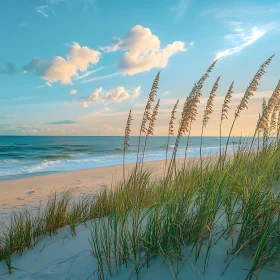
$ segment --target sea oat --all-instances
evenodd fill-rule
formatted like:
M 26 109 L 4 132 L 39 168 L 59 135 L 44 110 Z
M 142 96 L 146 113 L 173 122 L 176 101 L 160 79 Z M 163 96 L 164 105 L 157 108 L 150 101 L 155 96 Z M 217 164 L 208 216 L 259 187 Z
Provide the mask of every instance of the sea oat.
M 169 124 L 169 131 L 168 136 L 172 136 L 170 135 L 174 136 L 174 120 L 176 119 L 175 117 L 175 113 L 176 113 L 179 101 L 179 99 L 178 99 L 174 106 L 172 111 L 171 114 L 171 118 Z
M 250 98 L 254 95 L 254 93 L 258 88 L 259 82 L 261 78 L 266 72 L 265 73 L 265 68 L 270 64 L 274 56 L 273 54 L 272 56 L 267 59 L 259 68 L 257 72 L 254 76 L 252 80 L 246 90 L 243 97 L 242 98 L 239 105 L 237 107 L 232 125 L 231 126 L 229 134 L 227 139 L 224 157 L 223 166 L 225 161 L 225 160 L 229 143 L 230 137 L 237 118 L 239 117 L 241 112 L 245 109 L 248 109 L 248 102 Z M 257 128 L 253 137 L 253 140 L 250 147 L 249 152 L 249 154 L 253 145 L 255 136 L 259 130 L 257 125 Z
M 202 124 L 201 134 L 200 143 L 200 167 L 201 175 L 200 173 L 201 186 L 203 183 L 203 175 L 202 177 L 203 168 L 202 149 L 203 133 L 204 127 L 205 129 L 210 118 L 210 116 L 213 112 L 213 102 L 216 95 L 216 91 L 218 90 L 219 84 L 220 76 L 219 76 L 213 86 L 208 99 L 204 113 Z
M 209 76 L 215 65 L 217 61 L 216 59 L 210 66 L 207 70 L 206 72 L 201 78 L 195 86 L 195 88 L 196 88 L 194 97 L 190 99 L 191 101 L 191 110 L 189 110 L 190 116 L 189 114 L 190 120 L 191 122 L 195 121 L 197 115 L 198 109 L 198 103 L 200 102 L 200 98 L 202 94 L 202 89 L 204 85 L 204 83 Z
M 184 135 L 188 131 L 189 123 L 191 119 L 191 115 L 195 113 L 192 111 L 195 95 L 197 84 L 195 84 L 192 89 L 192 90 L 189 95 L 186 99 L 183 107 L 181 120 L 180 121 L 179 133 L 180 137 Z
M 189 95 L 186 99 L 184 105 L 182 113 L 182 117 L 180 123 L 179 132 L 178 134 L 180 137 L 187 133 L 191 122 L 195 121 L 198 111 L 198 103 L 200 102 L 201 92 L 204 85 L 204 83 L 209 76 L 215 65 L 217 61 L 216 59 L 210 66 L 207 70 L 206 72 L 201 78 L 193 87 Z
M 168 168 L 168 172 L 166 177 L 166 181 L 167 180 L 172 177 L 173 169 L 173 168 L 177 168 L 175 166 L 175 160 L 178 147 L 181 137 L 188 132 L 190 136 L 191 127 L 191 123 L 196 119 L 198 103 L 200 102 L 201 91 L 203 87 L 204 83 L 213 69 L 217 61 L 216 59 L 210 66 L 205 73 L 200 79 L 193 87 L 189 95 L 186 99 L 183 107 L 182 116 L 179 123 L 179 127 L 178 132 L 173 150 L 173 154 Z M 188 144 L 188 140 L 187 142 L 185 151 L 186 149 L 187 151 Z M 184 164 L 185 166 L 185 161 Z
M 279 139 L 280 131 L 280 111 L 278 114 L 277 130 L 277 141 Z
M 243 109 L 248 109 L 248 103 L 249 99 L 253 96 L 255 91 L 257 91 L 260 79 L 265 73 L 265 67 L 267 67 L 273 59 L 274 55 L 273 55 L 267 59 L 260 67 L 255 75 L 247 88 L 243 97 L 235 112 L 235 114 L 236 118 L 240 116 L 241 111 L 245 110 Z
M 217 94 L 215 94 L 218 89 L 219 85 L 220 76 L 219 76 L 216 81 L 211 91 L 208 99 L 207 102 L 206 108 L 204 112 L 203 120 L 202 125 L 203 123 L 203 127 L 206 127 L 208 122 L 210 118 L 210 116 L 213 112 L 213 102 L 216 95 Z
M 147 130 L 146 135 L 145 142 L 142 155 L 142 162 L 141 169 L 142 171 L 144 159 L 146 147 L 148 138 L 153 135 L 154 131 L 155 120 L 157 119 L 158 111 L 160 103 L 160 99 L 159 99 L 156 104 L 154 108 L 151 116 L 149 122 L 149 126 Z
M 272 114 L 275 107 L 279 101 L 280 97 L 280 79 L 274 91 L 262 113 L 262 115 L 258 122 L 257 127 L 257 129 L 259 129 L 263 130 L 266 137 L 268 136 L 268 133 L 270 125 L 270 120 L 271 114 Z
M 262 114 L 263 114 L 267 105 L 266 99 L 264 98 L 263 97 L 262 110 Z
M 170 140 L 170 136 L 174 136 L 174 121 L 176 118 L 175 119 L 175 114 L 177 110 L 179 102 L 179 99 L 178 99 L 174 106 L 172 111 L 171 112 L 171 116 L 169 124 L 168 137 L 166 149 L 166 156 L 164 174 L 166 173 L 167 160 L 168 156 L 169 144 Z
M 154 132 L 154 128 L 155 120 L 157 119 L 158 111 L 160 103 L 160 98 L 157 102 L 150 119 L 149 126 L 147 132 L 147 137 L 152 136 Z
M 277 129 L 278 114 L 280 107 L 280 99 L 279 99 L 273 110 L 271 117 L 270 126 L 270 134 L 274 132 L 273 131 Z
M 221 115 L 220 126 L 220 171 L 222 168 L 222 132 L 222 126 L 223 120 L 227 119 L 228 117 L 228 110 L 230 109 L 229 105 L 231 101 L 233 92 L 234 80 L 231 84 L 225 97 L 224 100 L 222 107 Z
M 233 92 L 234 80 L 231 84 L 225 97 L 223 105 L 222 104 L 221 120 L 222 122 L 225 119 L 227 119 L 228 111 L 230 109 L 229 104 L 230 104 Z
M 123 179 L 125 182 L 125 153 L 127 149 L 130 145 L 129 142 L 131 141 L 130 137 L 131 131 L 131 124 L 133 119 L 132 118 L 131 110 L 130 110 L 128 115 L 127 122 L 125 129 L 124 139 L 123 156 Z
M 141 137 L 142 133 L 144 133 L 147 135 L 148 132 L 147 131 L 146 124 L 150 121 L 152 104 L 155 100 L 155 97 L 157 93 L 159 83 L 160 73 L 162 71 L 159 71 L 155 78 L 149 95 L 146 106 L 144 112 L 139 134 L 138 143 L 137 155 L 135 172 L 137 172 L 138 162 L 139 155 L 140 151 Z
M 145 109 L 142 122 L 140 131 L 144 133 L 147 133 L 146 123 L 150 120 L 151 116 L 151 110 L 152 104 L 155 100 L 155 97 L 157 93 L 159 81 L 160 76 L 160 72 L 159 71 L 153 83 L 148 99 Z
M 124 148 L 125 150 L 130 146 L 129 143 L 131 141 L 130 137 L 131 131 L 131 124 L 133 119 L 132 118 L 131 110 L 130 109 L 129 113 L 126 126 L 125 130 L 124 143 Z

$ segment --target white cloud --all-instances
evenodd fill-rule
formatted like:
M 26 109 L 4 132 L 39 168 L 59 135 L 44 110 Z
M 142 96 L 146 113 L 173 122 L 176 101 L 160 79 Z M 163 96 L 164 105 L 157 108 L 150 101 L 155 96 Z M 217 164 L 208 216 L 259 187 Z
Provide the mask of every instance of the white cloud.
M 122 70 L 124 74 L 133 75 L 142 72 L 148 71 L 154 68 L 164 68 L 168 63 L 169 58 L 176 53 L 181 51 L 185 51 L 185 44 L 180 41 L 176 41 L 171 44 L 168 44 L 165 48 L 161 48 L 161 44 L 159 38 L 151 32 L 150 28 L 145 28 L 139 25 L 135 25 L 123 38 L 114 37 L 113 42 L 111 46 L 101 47 L 102 50 L 106 52 L 114 52 L 119 50 L 126 51 L 119 64 L 120 69 Z
M 132 101 L 133 100 L 139 96 L 140 95 L 141 87 L 142 86 L 138 86 L 138 87 L 134 89 L 132 95 L 131 96 Z
M 107 106 L 107 102 L 110 102 L 119 103 L 125 100 L 130 99 L 135 99 L 140 93 L 141 87 L 139 86 L 133 90 L 129 90 L 125 89 L 123 86 L 119 86 L 115 88 L 108 91 L 104 91 L 101 87 L 96 89 L 87 99 L 79 100 L 83 102 L 83 106 L 84 108 L 88 108 L 90 104 L 95 103 L 105 103 L 106 107 Z M 108 106 L 107 109 L 109 109 Z
M 35 8 L 38 13 L 45 17 L 49 17 L 49 16 L 46 12 L 47 7 L 48 9 L 48 5 L 43 5 L 45 6 L 38 6 Z
M 271 26 L 265 26 L 261 27 L 255 26 L 244 28 L 241 23 L 235 22 L 230 22 L 233 27 L 233 34 L 230 34 L 224 37 L 232 44 L 233 44 L 233 47 L 222 50 L 217 52 L 216 55 L 215 59 L 217 59 L 234 54 L 239 52 L 248 46 L 252 44 L 262 37 L 269 31 Z
M 74 89 L 70 91 L 70 94 L 73 95 L 77 94 L 78 91 Z
M 52 84 L 49 82 L 44 83 L 49 87 L 52 87 Z
M 169 10 L 175 14 L 175 19 L 177 22 L 183 18 L 185 14 L 188 3 L 189 0 L 179 0 L 176 6 L 173 7 Z
M 120 86 L 119 86 L 114 89 L 109 91 L 104 95 L 104 99 L 107 100 L 118 103 L 122 101 L 130 98 L 131 97 L 129 93 L 124 87 Z
M 88 108 L 88 107 L 90 103 L 89 101 L 84 101 L 83 104 L 83 108 Z
M 75 79 L 75 80 L 79 80 L 89 76 L 90 75 L 103 69 L 104 69 L 104 67 L 100 67 L 96 69 L 95 70 L 87 71 L 82 75 L 81 75 L 76 78 Z
M 119 72 L 117 72 L 112 74 L 102 76 L 96 77 L 90 79 L 86 79 L 79 83 L 82 83 L 80 84 L 87 83 L 99 80 L 105 79 L 115 76 L 122 74 Z
M 101 86 L 100 88 L 98 88 L 91 94 L 90 101 L 94 103 L 99 101 L 99 95 L 102 91 L 103 90 Z
M 85 72 L 91 64 L 97 64 L 99 61 L 101 53 L 86 46 L 81 47 L 78 43 L 74 43 L 70 48 L 65 59 L 63 57 L 57 56 L 50 60 L 41 58 L 36 58 L 32 60 L 29 64 L 24 67 L 23 71 L 30 71 L 35 70 L 39 76 L 40 76 L 49 83 L 59 82 L 62 84 L 72 84 L 72 80 L 74 77 L 78 77 L 81 72 Z
M 103 98 L 102 100 L 100 100 L 99 95 L 102 91 L 102 87 L 98 88 L 89 96 L 89 98 L 83 101 L 83 106 L 84 108 L 88 108 L 90 103 L 96 103 L 103 102 Z

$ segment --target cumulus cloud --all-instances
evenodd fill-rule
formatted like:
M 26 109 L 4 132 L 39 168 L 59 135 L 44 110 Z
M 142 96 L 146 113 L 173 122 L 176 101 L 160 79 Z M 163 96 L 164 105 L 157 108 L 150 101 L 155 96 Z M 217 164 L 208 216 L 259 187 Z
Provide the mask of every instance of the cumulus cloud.
M 185 51 L 185 44 L 180 41 L 176 41 L 162 48 L 159 38 L 151 32 L 150 28 L 145 28 L 139 25 L 137 25 L 132 28 L 129 31 L 125 36 L 120 38 L 116 37 L 113 38 L 112 46 L 101 47 L 102 50 L 106 52 L 114 52 L 120 50 L 125 51 L 124 55 L 119 63 L 120 68 L 124 74 L 133 75 L 142 72 L 148 71 L 154 68 L 164 68 L 168 63 L 169 58 L 176 53 L 181 51 Z
M 133 90 L 128 90 L 123 87 L 123 86 L 119 86 L 115 88 L 108 91 L 104 91 L 101 87 L 96 89 L 88 98 L 81 100 L 83 102 L 83 106 L 84 108 L 88 108 L 91 103 L 103 103 L 110 102 L 119 103 L 125 100 L 130 99 L 134 99 L 139 95 L 141 87 L 140 86 L 136 88 Z
M 214 59 L 217 59 L 231 55 L 239 52 L 245 48 L 252 44 L 265 35 L 271 28 L 271 26 L 265 26 L 261 27 L 255 26 L 247 27 L 243 27 L 241 23 L 235 22 L 230 23 L 233 27 L 233 33 L 226 36 L 224 38 L 230 42 L 234 46 L 217 52 L 216 54 L 216 58 Z
M 24 73 L 34 71 L 45 80 L 50 83 L 59 82 L 62 84 L 72 84 L 72 80 L 74 77 L 78 77 L 80 73 L 87 71 L 88 67 L 92 64 L 98 64 L 100 57 L 100 52 L 92 49 L 86 46 L 81 47 L 78 43 L 74 43 L 70 48 L 67 54 L 66 59 L 62 57 L 57 56 L 52 59 L 37 58 L 33 59 L 30 63 L 26 65 L 23 69 Z
M 12 62 L 8 62 L 6 65 L 1 67 L 0 65 L 0 74 L 6 74 L 11 75 L 15 73 L 16 72 L 16 68 L 14 63 Z
M 142 86 L 138 86 L 138 87 L 134 89 L 132 95 L 131 96 L 132 101 L 133 100 L 139 96 L 140 95 L 141 87 Z
M 103 98 L 102 100 L 100 100 L 99 95 L 102 91 L 102 87 L 98 88 L 97 88 L 87 99 L 83 101 L 83 106 L 84 108 L 88 108 L 89 104 L 94 103 L 102 102 Z
M 90 101 L 84 101 L 83 104 L 83 108 L 88 108 L 90 103 Z
M 113 89 L 111 90 L 106 93 L 103 98 L 106 100 L 119 103 L 120 102 L 122 101 L 130 98 L 130 94 L 129 93 L 124 87 L 120 86 Z
M 73 95 L 77 94 L 78 91 L 74 89 L 70 91 L 70 94 Z

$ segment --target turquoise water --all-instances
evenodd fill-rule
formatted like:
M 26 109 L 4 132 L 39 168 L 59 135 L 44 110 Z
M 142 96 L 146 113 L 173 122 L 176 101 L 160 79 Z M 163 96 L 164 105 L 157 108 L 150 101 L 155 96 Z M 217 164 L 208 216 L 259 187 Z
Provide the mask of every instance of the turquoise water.
M 0 136 L 0 180 L 10 179 L 44 174 L 56 172 L 60 172 L 93 168 L 122 164 L 123 150 L 123 137 L 93 136 L 78 137 L 68 136 L 63 137 L 57 136 L 53 137 L 45 136 Z M 161 137 L 155 136 L 148 139 L 144 161 L 148 161 L 165 159 L 165 155 L 167 143 L 167 137 Z M 219 138 L 215 137 L 203 137 L 203 154 L 219 153 Z M 126 163 L 135 162 L 138 144 L 138 137 L 132 137 L 131 145 L 126 153 Z M 187 156 L 191 157 L 199 155 L 200 137 L 191 137 Z M 184 157 L 186 139 L 184 136 L 180 144 L 178 152 L 178 157 Z M 172 137 L 169 144 L 169 150 L 168 157 L 172 155 L 172 150 L 176 137 Z M 227 137 L 222 138 L 223 145 L 226 143 Z

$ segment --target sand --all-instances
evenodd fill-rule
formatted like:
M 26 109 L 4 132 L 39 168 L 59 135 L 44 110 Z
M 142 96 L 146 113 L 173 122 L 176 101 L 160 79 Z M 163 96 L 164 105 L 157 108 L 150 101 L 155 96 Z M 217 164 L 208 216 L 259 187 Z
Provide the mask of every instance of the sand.
M 10 276 L 7 267 L 0 263 L 0 279 L 11 280 L 74 280 L 78 279 L 85 280 L 87 279 L 92 280 L 98 279 L 97 266 L 97 262 L 91 253 L 91 247 L 90 243 L 91 235 L 91 223 L 90 221 L 83 225 L 79 225 L 76 229 L 77 236 L 73 237 L 68 226 L 64 228 L 56 235 L 51 237 L 47 236 L 40 240 L 33 249 L 25 250 L 21 256 L 14 255 L 12 258 L 12 265 L 16 268 Z M 227 256 L 227 249 L 231 247 L 232 238 L 221 238 L 218 243 L 213 245 L 208 267 L 204 274 L 203 269 L 207 245 L 203 246 L 198 263 L 194 265 L 194 256 L 193 256 L 184 258 L 185 264 L 183 268 L 181 263 L 174 263 L 174 268 L 181 268 L 180 272 L 177 279 L 180 280 L 188 279 L 193 280 L 234 280 L 238 279 L 242 280 L 246 278 L 247 270 L 251 265 L 251 260 L 243 254 L 239 254 L 231 264 L 223 276 L 222 273 L 228 263 L 223 263 Z M 139 279 L 144 280 L 153 280 L 157 279 L 166 280 L 170 280 L 174 279 L 168 265 L 159 257 L 155 260 L 151 261 L 148 268 L 144 266 L 139 275 Z M 136 279 L 136 277 L 130 278 L 134 273 L 133 265 L 129 263 L 128 267 L 123 266 L 119 274 L 114 271 L 113 277 L 109 275 L 108 269 L 105 270 L 105 279 L 116 280 Z M 259 280 L 267 279 L 272 280 L 279 280 L 279 269 L 276 269 L 276 273 L 268 270 L 262 270 L 259 275 Z M 189 256 L 192 246 L 183 248 L 184 255 Z
M 0 200 L 0 215 L 4 215 L 11 210 L 15 211 L 22 208 L 37 207 L 46 200 L 52 192 L 62 192 L 69 189 L 73 190 L 73 195 L 79 195 L 95 194 L 101 191 L 106 186 L 115 186 L 123 177 L 123 165 L 118 165 L 116 166 L 104 167 L 79 171 L 75 171 L 45 175 L 14 180 L 0 181 L 0 191 L 1 195 Z M 165 160 L 149 162 L 144 163 L 144 168 L 152 171 L 154 177 L 160 177 L 163 173 L 165 162 Z M 125 168 L 127 175 L 131 171 L 135 164 L 126 164 Z

